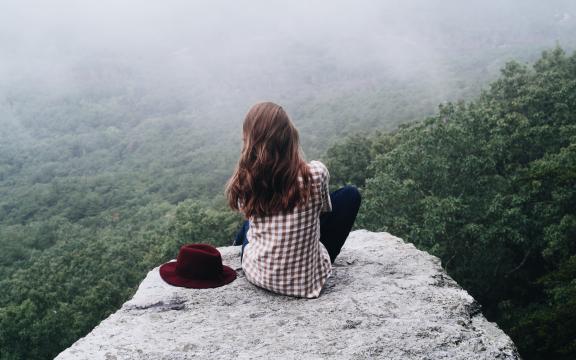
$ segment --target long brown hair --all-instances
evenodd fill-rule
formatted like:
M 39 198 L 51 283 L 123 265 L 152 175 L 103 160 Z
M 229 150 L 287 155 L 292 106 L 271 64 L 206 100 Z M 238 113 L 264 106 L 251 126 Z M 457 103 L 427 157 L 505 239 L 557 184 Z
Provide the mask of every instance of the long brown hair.
M 243 135 L 244 141 L 241 155 L 233 175 L 227 183 L 226 192 L 229 205 L 232 209 L 242 211 L 246 217 L 271 215 L 289 211 L 307 201 L 310 195 L 310 172 L 301 152 L 298 132 L 282 107 L 272 102 L 262 102 L 253 106 L 246 115 L 243 125 Z

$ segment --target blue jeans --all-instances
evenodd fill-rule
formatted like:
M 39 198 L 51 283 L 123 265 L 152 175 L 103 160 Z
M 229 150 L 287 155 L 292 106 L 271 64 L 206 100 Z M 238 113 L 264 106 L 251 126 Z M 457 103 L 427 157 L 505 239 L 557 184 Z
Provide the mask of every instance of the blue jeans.
M 329 194 L 332 206 L 332 211 L 320 214 L 320 234 L 321 232 L 320 242 L 327 248 L 332 264 L 340 252 L 353 226 L 361 203 L 361 197 L 356 187 L 350 186 L 345 186 Z M 243 255 L 244 248 L 248 241 L 246 234 L 249 228 L 249 221 L 245 220 L 242 226 L 236 237 L 233 245 L 242 245 L 241 254 L 241 258 Z
M 249 228 L 249 221 L 245 220 L 241 228 L 237 234 L 234 242 L 233 245 L 242 245 L 241 252 L 241 260 L 242 262 L 244 248 L 248 243 L 247 236 L 247 232 Z

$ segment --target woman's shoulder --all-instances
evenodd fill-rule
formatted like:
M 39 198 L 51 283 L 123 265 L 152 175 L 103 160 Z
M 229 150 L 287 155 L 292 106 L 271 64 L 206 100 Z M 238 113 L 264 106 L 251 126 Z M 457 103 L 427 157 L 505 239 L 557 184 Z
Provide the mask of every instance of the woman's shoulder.
M 323 179 L 327 179 L 329 176 L 329 172 L 325 164 L 320 161 L 316 160 L 312 160 L 309 164 L 310 169 L 313 175 L 314 176 L 318 176 L 322 178 Z

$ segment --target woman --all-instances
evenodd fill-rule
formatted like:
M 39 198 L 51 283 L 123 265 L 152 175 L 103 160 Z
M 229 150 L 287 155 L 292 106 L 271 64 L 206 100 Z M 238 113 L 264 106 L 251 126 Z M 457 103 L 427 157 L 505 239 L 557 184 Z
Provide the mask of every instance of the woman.
M 243 125 L 243 147 L 240 158 L 234 173 L 227 185 L 226 192 L 230 207 L 243 213 L 246 220 L 235 241 L 235 245 L 242 245 L 242 267 L 248 281 L 258 286 L 280 294 L 309 298 L 317 298 L 331 272 L 331 268 L 353 225 L 360 205 L 360 196 L 356 188 L 347 186 L 329 194 L 329 173 L 325 165 L 318 161 L 305 162 L 300 149 L 298 132 L 282 107 L 269 101 L 253 105 L 246 116 Z

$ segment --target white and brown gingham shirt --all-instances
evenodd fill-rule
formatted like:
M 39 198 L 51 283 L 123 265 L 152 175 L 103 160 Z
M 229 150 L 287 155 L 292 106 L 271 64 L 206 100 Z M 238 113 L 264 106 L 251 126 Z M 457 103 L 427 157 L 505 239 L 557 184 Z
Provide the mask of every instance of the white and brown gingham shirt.
M 244 249 L 242 265 L 247 280 L 258 286 L 281 294 L 309 298 L 315 298 L 319 296 L 322 288 L 332 270 L 329 254 L 324 246 L 320 241 L 320 213 L 332 210 L 329 193 L 329 173 L 325 165 L 318 161 L 312 161 L 308 164 L 311 171 L 311 196 L 305 206 L 297 207 L 292 211 L 287 213 L 261 217 L 254 216 L 249 219 L 250 225 L 247 234 L 248 243 Z

